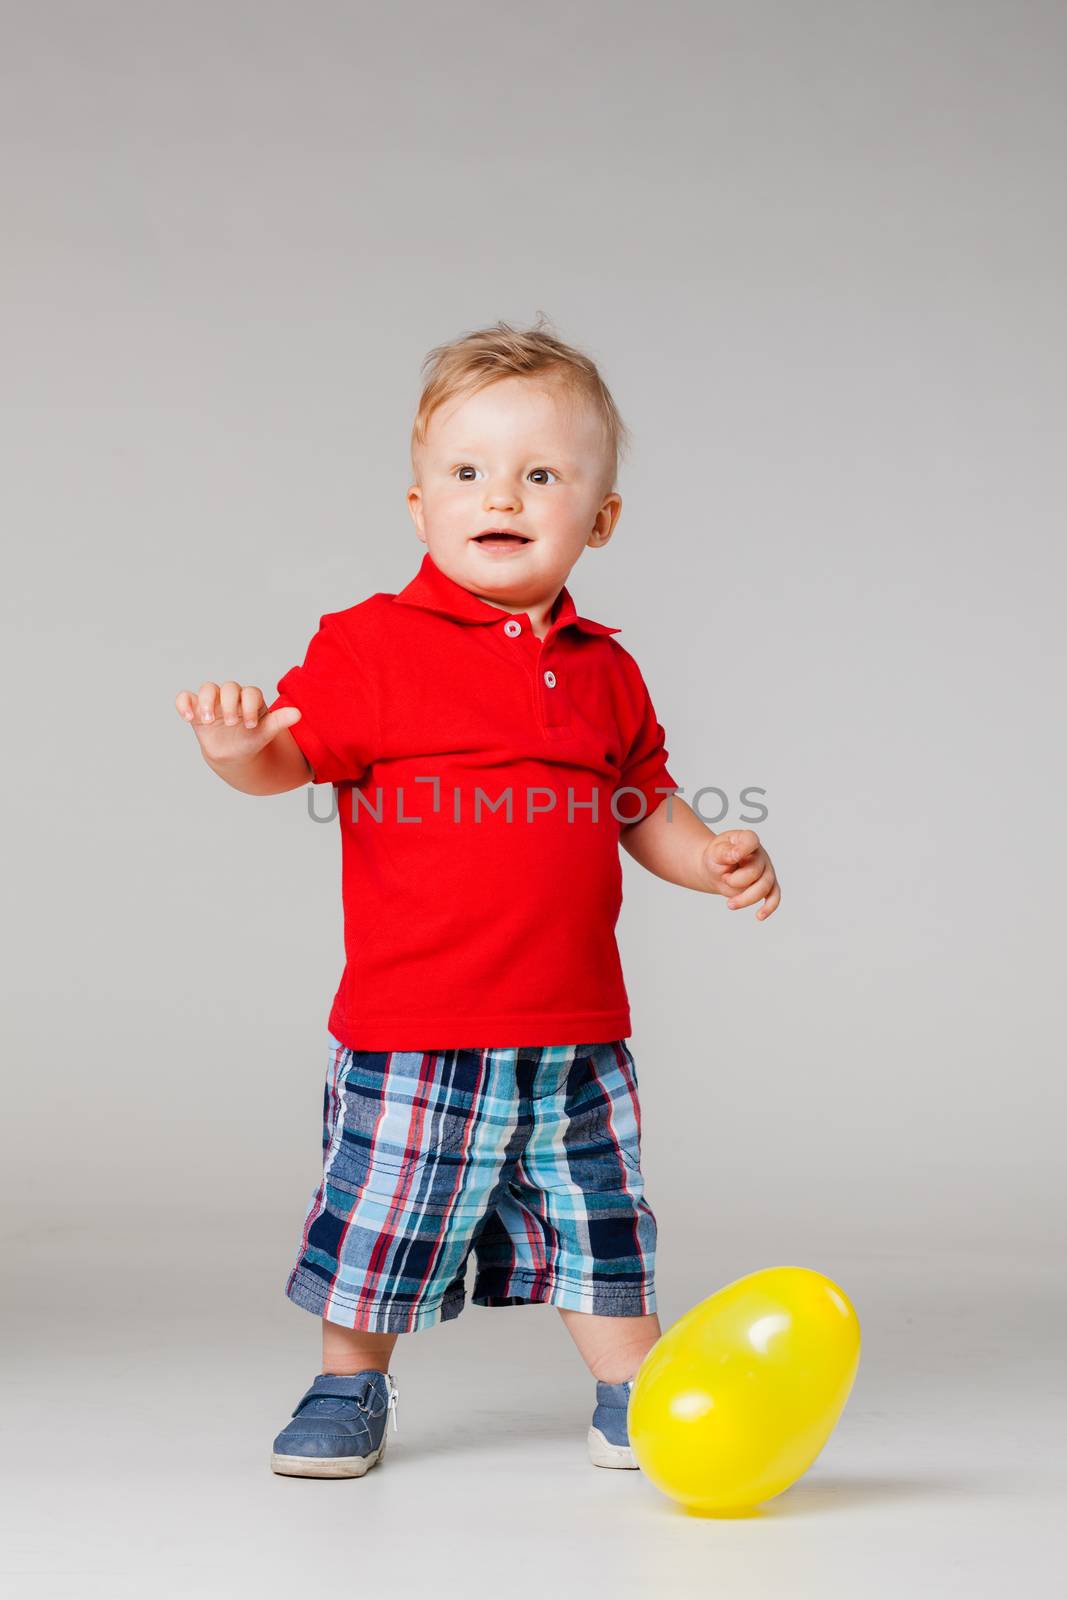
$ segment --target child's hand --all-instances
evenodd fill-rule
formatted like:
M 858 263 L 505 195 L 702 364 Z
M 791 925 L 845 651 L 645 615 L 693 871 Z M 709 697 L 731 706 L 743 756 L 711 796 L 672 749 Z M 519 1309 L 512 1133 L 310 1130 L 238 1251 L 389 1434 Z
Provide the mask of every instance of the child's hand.
M 703 872 L 713 891 L 730 897 L 727 902 L 730 909 L 751 905 L 765 898 L 767 902 L 756 915 L 758 920 L 764 920 L 774 912 L 781 898 L 775 871 L 755 832 L 745 829 L 728 831 L 717 835 L 704 847 L 701 864 Z
M 255 685 L 242 686 L 231 680 L 220 686 L 213 682 L 204 682 L 197 696 L 186 690 L 179 691 L 175 703 L 177 711 L 191 723 L 205 758 L 212 762 L 245 761 L 254 757 L 285 728 L 300 720 L 301 713 L 295 706 L 279 708 L 268 713 L 262 691 Z

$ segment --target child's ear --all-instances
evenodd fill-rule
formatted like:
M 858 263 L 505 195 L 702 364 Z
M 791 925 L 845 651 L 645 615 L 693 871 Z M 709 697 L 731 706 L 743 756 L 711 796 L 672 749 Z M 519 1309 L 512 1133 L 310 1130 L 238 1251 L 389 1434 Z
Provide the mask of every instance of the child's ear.
M 408 508 L 415 526 L 418 537 L 422 542 L 426 542 L 423 520 L 422 497 L 421 487 L 417 483 L 409 487 L 406 498 Z

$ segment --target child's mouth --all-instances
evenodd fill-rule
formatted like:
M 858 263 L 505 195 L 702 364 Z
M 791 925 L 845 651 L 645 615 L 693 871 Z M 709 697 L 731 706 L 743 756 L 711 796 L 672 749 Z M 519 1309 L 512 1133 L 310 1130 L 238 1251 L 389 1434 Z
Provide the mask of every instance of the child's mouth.
M 513 550 L 521 548 L 530 541 L 525 537 L 520 535 L 498 531 L 489 531 L 475 537 L 475 541 L 483 548 L 491 550 Z

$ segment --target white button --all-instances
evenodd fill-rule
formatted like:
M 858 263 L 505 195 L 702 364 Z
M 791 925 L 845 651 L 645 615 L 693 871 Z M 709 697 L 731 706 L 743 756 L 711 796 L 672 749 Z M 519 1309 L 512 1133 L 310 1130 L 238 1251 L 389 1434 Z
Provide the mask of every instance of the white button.
M 514 637 L 522 633 L 521 624 L 513 619 L 508 621 L 504 625 L 504 630 L 507 635 Z
M 548 687 L 554 687 L 556 683 L 556 679 L 555 675 L 551 670 L 547 670 L 544 674 L 544 681 Z

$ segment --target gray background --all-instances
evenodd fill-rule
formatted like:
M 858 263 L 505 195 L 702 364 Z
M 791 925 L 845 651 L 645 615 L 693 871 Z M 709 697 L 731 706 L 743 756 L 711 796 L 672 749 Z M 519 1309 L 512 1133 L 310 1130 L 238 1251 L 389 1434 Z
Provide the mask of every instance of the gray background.
M 2 1570 L 22 1595 L 274 1593 L 326 1580 L 482 1594 L 612 1586 L 616 1593 L 968 1593 L 1043 1582 L 1063 1413 L 1055 1318 L 1062 1284 L 1062 834 L 1065 7 L 1051 4 L 792 3 L 377 6 L 187 3 L 4 6 L 2 121 L 6 732 L 5 1268 L 7 1461 L 20 1511 Z M 578 609 L 614 625 L 644 668 L 685 793 L 708 784 L 767 792 L 761 833 L 781 876 L 784 903 L 768 923 L 648 876 L 627 857 L 620 939 L 633 1008 L 663 1324 L 741 1273 L 784 1262 L 819 1267 L 849 1290 L 865 1328 L 862 1370 L 839 1430 L 807 1478 L 753 1522 L 686 1520 L 639 1474 L 594 1472 L 583 1456 L 592 1385 L 552 1310 L 468 1308 L 458 1322 L 399 1342 L 400 1432 L 382 1471 L 341 1486 L 275 1479 L 266 1468 L 270 1441 L 318 1367 L 317 1324 L 281 1294 L 317 1169 L 325 1020 L 342 961 L 337 832 L 308 822 L 305 792 L 253 800 L 216 780 L 172 706 L 177 690 L 232 676 L 272 692 L 326 612 L 407 583 L 423 556 L 405 507 L 408 432 L 428 348 L 499 317 L 528 324 L 539 312 L 597 360 L 634 435 L 616 536 L 570 575 Z

